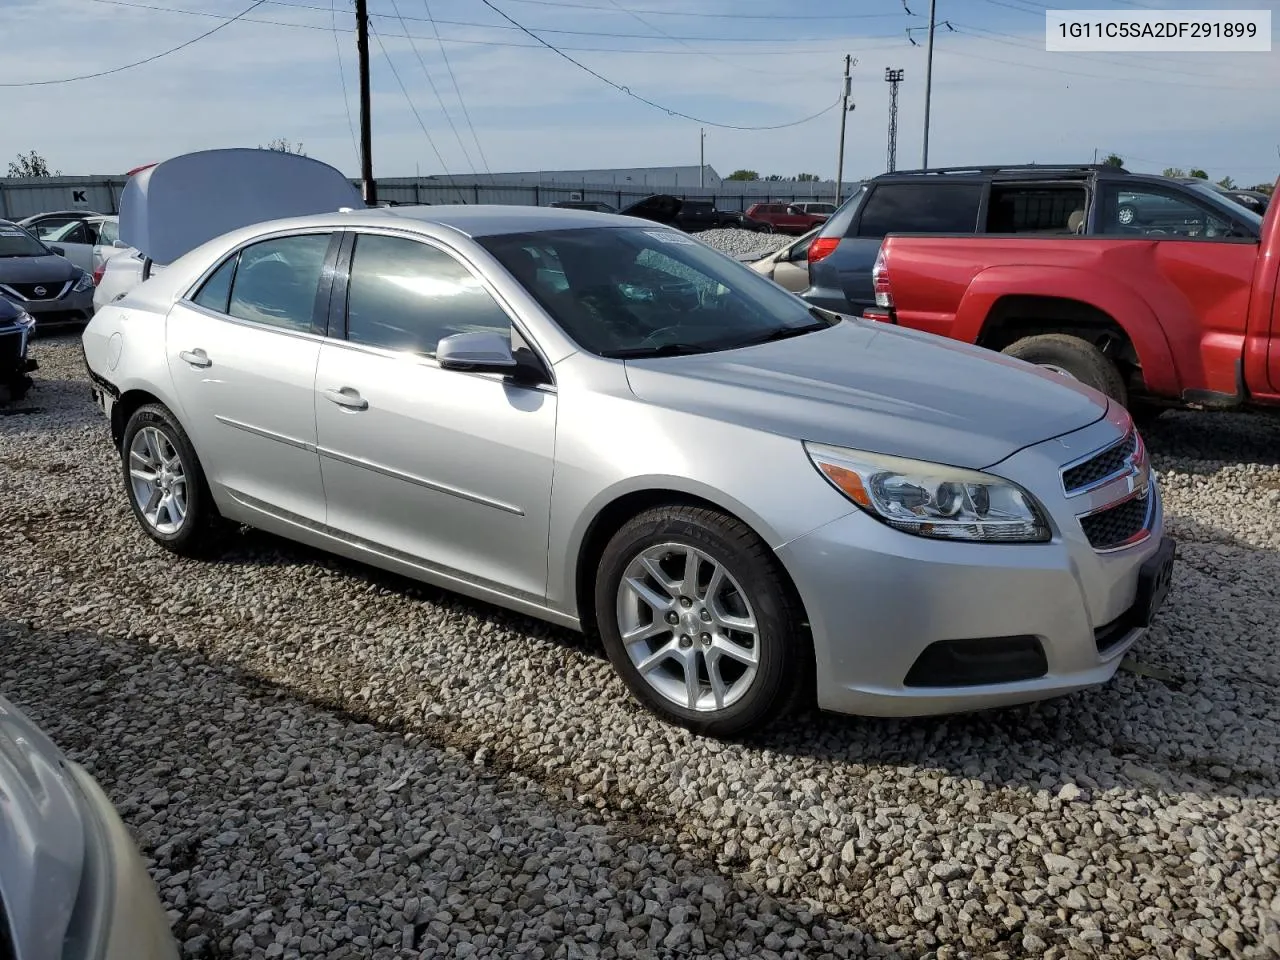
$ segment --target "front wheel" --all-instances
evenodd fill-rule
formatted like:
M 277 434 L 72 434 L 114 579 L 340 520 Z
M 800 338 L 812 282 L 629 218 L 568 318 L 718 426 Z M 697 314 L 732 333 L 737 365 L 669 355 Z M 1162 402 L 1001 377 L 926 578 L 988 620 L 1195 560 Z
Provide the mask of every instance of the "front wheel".
M 758 731 L 798 701 L 805 677 L 809 641 L 801 629 L 802 618 L 769 548 L 743 523 L 712 510 L 688 506 L 667 506 L 648 510 L 625 524 L 611 539 L 601 558 L 595 594 L 597 624 L 608 656 L 635 698 L 658 717 L 701 734 L 726 738 Z
M 183 556 L 196 556 L 205 552 L 213 540 L 219 517 L 199 461 L 185 431 L 170 411 L 160 404 L 147 404 L 135 411 L 126 423 L 120 446 L 124 483 L 134 515 L 146 534 L 164 548 Z
M 1021 338 L 1003 350 L 1004 354 L 1038 365 L 1052 372 L 1083 383 L 1110 397 L 1122 406 L 1127 405 L 1128 395 L 1124 380 L 1117 366 L 1093 344 L 1078 337 L 1062 334 L 1043 334 Z

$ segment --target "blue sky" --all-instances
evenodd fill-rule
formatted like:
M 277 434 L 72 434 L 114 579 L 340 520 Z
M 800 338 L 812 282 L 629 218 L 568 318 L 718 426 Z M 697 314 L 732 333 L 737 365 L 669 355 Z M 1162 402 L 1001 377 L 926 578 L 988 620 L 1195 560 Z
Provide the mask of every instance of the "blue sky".
M 613 83 L 671 110 L 706 121 L 706 158 L 723 176 L 742 166 L 767 174 L 836 173 L 839 111 L 778 131 L 726 129 L 783 124 L 817 113 L 838 100 L 844 54 L 856 56 L 845 160 L 846 180 L 885 170 L 888 106 L 887 66 L 906 70 L 900 93 L 898 167 L 920 165 L 928 0 L 589 0 L 491 0 L 511 21 L 477 0 L 369 0 L 376 34 L 371 40 L 375 176 L 698 163 L 700 124 L 635 100 L 538 43 L 512 20 Z M 1198 166 L 1241 183 L 1273 182 L 1280 170 L 1280 52 L 1237 54 L 1064 54 L 1044 51 L 1045 8 L 1139 9 L 1274 8 L 1277 2 L 1118 0 L 937 0 L 939 26 L 935 48 L 929 163 L 1087 161 L 1115 151 L 1137 170 Z M 204 40 L 138 68 L 79 82 L 1 88 L 0 161 L 35 148 L 66 174 L 110 174 L 189 150 L 263 144 L 278 136 L 302 143 L 306 153 L 358 175 L 353 129 L 359 131 L 351 0 L 272 0 Z M 8 56 L 0 62 L 0 83 L 42 81 L 107 70 L 178 45 L 245 10 L 253 0 L 0 0 Z

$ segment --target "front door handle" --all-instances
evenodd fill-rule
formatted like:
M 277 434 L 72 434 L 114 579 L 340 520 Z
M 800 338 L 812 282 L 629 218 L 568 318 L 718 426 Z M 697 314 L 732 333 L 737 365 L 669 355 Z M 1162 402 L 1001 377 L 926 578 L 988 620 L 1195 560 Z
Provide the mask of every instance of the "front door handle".
M 179 357 L 184 361 L 194 367 L 205 368 L 210 367 L 212 362 L 203 348 L 197 348 L 191 351 L 184 350 L 179 353 Z
M 368 402 L 360 396 L 357 391 L 349 387 L 344 387 L 340 389 L 326 389 L 324 393 L 327 399 L 336 404 L 345 408 L 355 410 L 364 410 L 368 408 Z

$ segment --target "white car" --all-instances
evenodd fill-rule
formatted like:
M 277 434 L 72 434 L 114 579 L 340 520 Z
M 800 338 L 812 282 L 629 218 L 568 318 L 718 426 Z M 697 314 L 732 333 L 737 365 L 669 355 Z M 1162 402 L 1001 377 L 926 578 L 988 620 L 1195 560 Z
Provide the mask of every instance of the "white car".
M 123 249 L 126 245 L 119 239 L 119 218 L 115 216 L 95 216 L 63 224 L 52 228 L 42 224 L 36 233 L 47 244 L 56 245 L 64 251 L 62 255 L 89 274 L 96 274 L 100 265 L 114 252 Z

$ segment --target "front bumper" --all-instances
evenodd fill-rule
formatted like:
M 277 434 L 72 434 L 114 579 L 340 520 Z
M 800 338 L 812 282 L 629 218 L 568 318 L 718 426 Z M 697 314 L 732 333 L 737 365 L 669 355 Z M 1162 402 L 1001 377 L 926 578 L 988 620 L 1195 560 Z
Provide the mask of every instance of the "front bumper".
M 104 960 L 178 960 L 179 950 L 155 884 L 138 852 L 130 833 L 97 783 L 79 765 L 68 762 L 68 766 L 85 801 L 84 814 L 94 822 L 102 858 L 99 873 L 102 888 L 96 892 L 98 901 L 103 907 L 99 921 L 88 926 L 96 932 L 86 938 L 87 955 L 100 957 Z
M 793 577 L 808 612 L 817 660 L 818 706 L 835 712 L 873 716 L 913 716 L 969 711 L 1045 699 L 1104 683 L 1112 677 L 1124 655 L 1146 633 L 1149 609 L 1163 601 L 1174 544 L 1163 535 L 1163 508 L 1154 478 L 1150 488 L 1151 505 L 1142 534 L 1120 549 L 1098 550 L 1090 544 L 1078 516 L 1115 490 L 1067 497 L 1060 468 L 1072 458 L 1068 446 L 1087 451 L 1119 437 L 1119 414 L 1082 431 L 1023 450 L 989 471 L 1022 484 L 1042 501 L 1054 530 L 1051 542 L 1036 544 L 946 543 L 901 533 L 857 510 L 778 549 L 779 556 Z
M 86 289 L 78 292 L 68 286 L 67 293 L 54 299 L 42 300 L 26 300 L 21 302 L 21 306 L 35 319 L 37 329 L 46 329 L 62 325 L 87 323 L 92 317 L 94 310 L 93 302 L 94 288 L 91 286 Z

